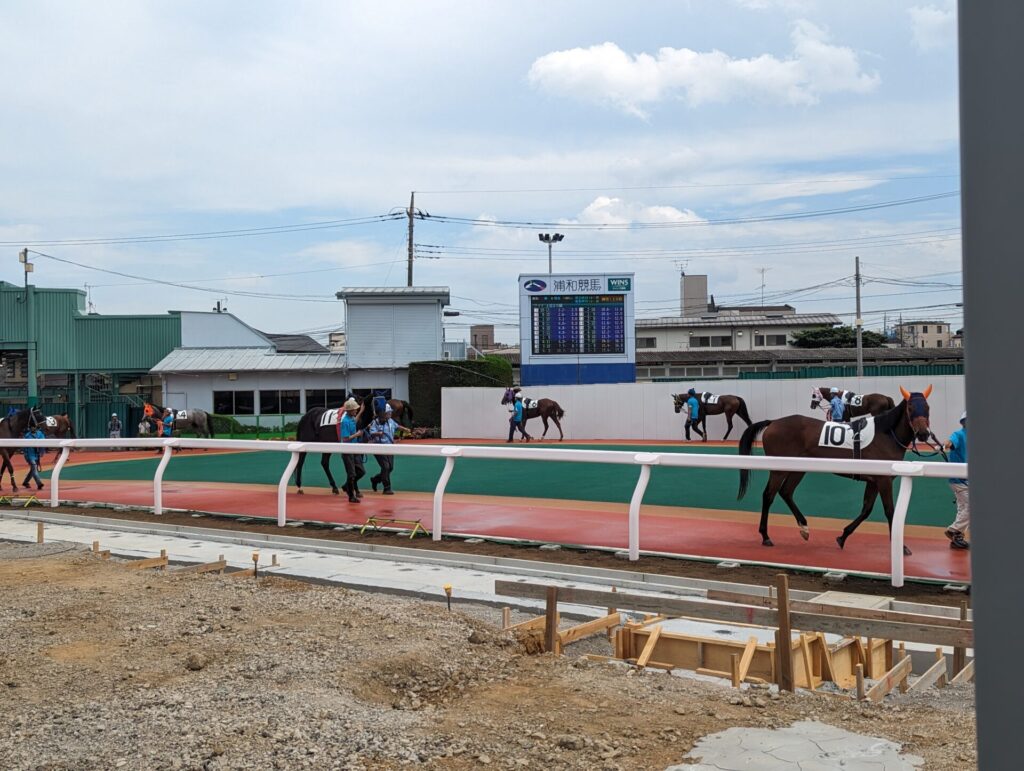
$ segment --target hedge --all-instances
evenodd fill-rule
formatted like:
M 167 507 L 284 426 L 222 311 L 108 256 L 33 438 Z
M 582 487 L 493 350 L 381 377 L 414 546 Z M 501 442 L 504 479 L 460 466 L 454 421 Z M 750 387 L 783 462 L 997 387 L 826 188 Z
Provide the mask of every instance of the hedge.
M 508 361 L 499 357 L 486 356 L 481 359 L 471 360 L 414 362 L 409 365 L 409 387 L 410 401 L 415 411 L 417 425 L 439 427 L 441 423 L 441 389 L 447 387 L 472 387 L 507 388 L 513 385 L 512 366 Z

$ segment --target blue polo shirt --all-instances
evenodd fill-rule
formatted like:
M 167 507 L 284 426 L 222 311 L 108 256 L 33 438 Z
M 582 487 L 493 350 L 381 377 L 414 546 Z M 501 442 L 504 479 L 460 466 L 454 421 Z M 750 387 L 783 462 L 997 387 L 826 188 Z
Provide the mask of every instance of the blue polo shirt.
M 339 433 L 341 442 L 350 442 L 354 441 L 353 437 L 358 429 L 356 421 L 353 417 L 346 413 L 343 417 L 340 423 Z
M 689 418 L 691 421 L 699 419 L 700 406 L 699 401 L 695 396 L 688 397 L 687 403 L 689 411 Z
M 950 436 L 951 449 L 948 456 L 950 462 L 959 463 L 967 463 L 967 440 L 965 428 L 960 428 Z M 968 484 L 968 479 L 950 479 L 949 482 L 955 484 Z
M 516 399 L 514 406 L 514 419 L 516 423 L 522 422 L 523 418 L 523 404 L 521 399 Z
M 831 417 L 833 421 L 843 421 L 845 409 L 845 406 L 840 395 L 834 395 L 830 401 L 831 409 Z
M 370 427 L 370 441 L 374 443 L 387 444 L 394 444 L 394 433 L 397 427 L 397 423 L 392 418 L 387 418 L 382 421 L 378 419 L 374 420 Z

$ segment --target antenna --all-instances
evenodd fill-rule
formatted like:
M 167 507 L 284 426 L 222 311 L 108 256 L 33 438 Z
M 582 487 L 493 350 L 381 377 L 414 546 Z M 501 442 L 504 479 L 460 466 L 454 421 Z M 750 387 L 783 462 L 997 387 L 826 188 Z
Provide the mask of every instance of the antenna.
M 763 309 L 764 303 L 764 290 L 766 285 L 765 282 L 765 275 L 767 271 L 772 269 L 769 267 L 762 267 L 757 270 L 761 275 L 761 282 L 760 286 L 761 296 L 761 300 L 760 304 Z
M 95 307 L 91 300 L 91 287 L 88 283 L 84 283 L 84 287 L 87 293 L 87 313 L 91 314 L 95 313 Z
M 681 275 L 685 275 L 685 271 L 688 267 L 689 261 L 688 259 L 678 259 L 674 261 L 675 266 L 679 269 Z

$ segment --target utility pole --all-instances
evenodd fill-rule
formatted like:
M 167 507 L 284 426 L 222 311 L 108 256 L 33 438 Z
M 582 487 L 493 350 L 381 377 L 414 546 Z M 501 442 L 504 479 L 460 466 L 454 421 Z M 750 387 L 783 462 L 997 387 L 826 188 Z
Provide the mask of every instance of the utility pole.
M 19 254 L 19 261 L 23 264 L 25 293 L 23 300 L 25 306 L 27 339 L 26 346 L 27 368 L 27 405 L 30 409 L 38 405 L 37 358 L 36 329 L 34 303 L 34 286 L 29 284 L 29 274 L 34 271 L 34 265 L 28 259 L 28 249 L 24 248 Z
M 855 273 L 856 299 L 855 318 L 857 361 L 857 378 L 863 378 L 863 358 L 862 333 L 863 321 L 861 317 L 861 280 L 859 256 L 855 256 Z
M 408 219 L 408 243 L 407 286 L 412 288 L 413 284 L 414 237 L 415 194 L 413 190 L 410 195 L 410 204 L 407 211 Z

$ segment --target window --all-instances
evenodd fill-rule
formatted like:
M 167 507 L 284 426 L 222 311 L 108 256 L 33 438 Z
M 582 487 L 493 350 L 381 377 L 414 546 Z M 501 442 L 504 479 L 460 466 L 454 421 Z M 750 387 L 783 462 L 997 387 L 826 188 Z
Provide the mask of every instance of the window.
M 942 333 L 943 331 L 943 326 L 941 325 L 937 325 L 936 328 L 936 332 L 938 333 Z
M 315 408 L 340 408 L 346 399 L 347 394 L 344 389 L 307 389 L 305 392 L 307 410 Z M 284 394 L 298 394 L 298 391 L 282 391 L 282 398 L 283 405 L 288 402 Z M 287 411 L 300 412 L 296 404 L 296 409 Z
M 280 392 L 276 390 L 260 390 L 260 414 L 265 415 L 280 414 Z
M 656 337 L 637 337 L 636 340 L 636 348 L 656 348 Z
M 920 347 L 926 347 L 926 342 L 923 340 L 921 340 L 920 343 Z
M 690 347 L 730 347 L 732 344 L 732 336 L 696 336 L 691 338 Z
M 943 342 L 940 338 L 940 340 L 937 340 L 937 347 L 942 348 L 943 346 Z
M 307 410 L 326 407 L 325 390 L 321 389 L 314 390 L 305 390 L 306 406 Z
M 214 391 L 213 395 L 214 407 L 214 412 L 218 414 L 235 415 L 254 415 L 254 391 Z
M 929 330 L 928 325 L 923 325 L 922 328 L 922 333 L 928 333 Z
M 292 414 L 300 412 L 299 390 L 283 390 L 280 392 L 281 406 L 281 412 L 284 414 Z
M 787 343 L 787 336 L 784 334 L 777 335 L 755 335 L 755 346 L 785 346 Z

